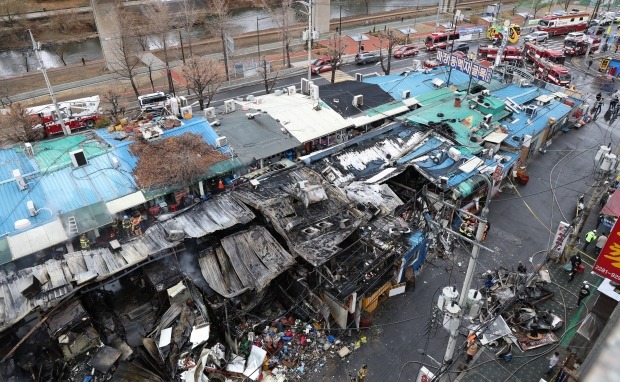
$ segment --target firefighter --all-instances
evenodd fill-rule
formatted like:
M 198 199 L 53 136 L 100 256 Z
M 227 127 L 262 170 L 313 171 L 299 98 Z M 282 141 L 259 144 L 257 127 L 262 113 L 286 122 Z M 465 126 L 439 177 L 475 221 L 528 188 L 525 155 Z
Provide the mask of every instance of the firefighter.
M 139 236 L 142 234 L 141 225 L 142 218 L 140 213 L 136 213 L 131 221 L 131 225 L 133 234 L 135 236 Z
M 82 234 L 80 238 L 80 246 L 82 250 L 89 250 L 90 248 L 90 242 L 86 235 L 84 234 Z
M 125 233 L 126 237 L 130 237 L 131 236 L 131 232 L 132 226 L 131 221 L 127 215 L 125 215 L 123 216 L 122 225 L 123 230 Z

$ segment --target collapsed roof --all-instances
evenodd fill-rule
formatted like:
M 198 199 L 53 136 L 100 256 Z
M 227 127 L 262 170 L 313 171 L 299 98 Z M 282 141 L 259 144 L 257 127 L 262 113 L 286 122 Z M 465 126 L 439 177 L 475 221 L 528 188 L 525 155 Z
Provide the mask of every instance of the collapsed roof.
M 340 251 L 339 245 L 359 226 L 363 214 L 353 206 L 342 191 L 326 182 L 317 172 L 305 167 L 298 167 L 265 176 L 256 188 L 240 188 L 235 193 L 235 197 L 259 211 L 269 219 L 278 233 L 285 239 L 293 255 L 300 256 L 314 266 L 322 264 Z

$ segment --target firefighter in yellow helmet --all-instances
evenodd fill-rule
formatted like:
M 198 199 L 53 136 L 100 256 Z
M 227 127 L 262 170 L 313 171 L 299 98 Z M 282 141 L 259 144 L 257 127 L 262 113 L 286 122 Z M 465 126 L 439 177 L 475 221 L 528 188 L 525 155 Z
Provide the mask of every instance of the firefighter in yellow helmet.
M 82 250 L 89 250 L 90 248 L 90 242 L 86 235 L 87 234 L 82 234 L 80 238 L 80 246 Z

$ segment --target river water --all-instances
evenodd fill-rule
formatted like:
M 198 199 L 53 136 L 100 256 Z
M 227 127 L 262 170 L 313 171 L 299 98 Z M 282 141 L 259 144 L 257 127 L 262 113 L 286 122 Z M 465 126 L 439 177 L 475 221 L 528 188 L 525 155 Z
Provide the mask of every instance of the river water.
M 418 5 L 423 6 L 437 3 L 437 0 L 417 0 L 413 1 L 399 0 L 343 0 L 331 2 L 331 20 L 341 17 L 354 16 L 408 8 L 413 8 Z M 261 30 L 277 27 L 276 23 L 264 9 L 256 8 L 240 9 L 232 13 L 233 30 L 239 34 L 256 30 L 256 20 L 259 19 L 258 26 Z M 26 59 L 28 63 L 28 71 L 37 71 L 38 64 L 34 52 L 30 49 L 25 49 L 25 53 L 18 51 L 6 51 L 0 52 L 0 76 L 10 76 L 26 72 Z M 82 58 L 88 61 L 103 59 L 99 38 L 93 38 L 80 42 L 69 43 L 64 46 L 65 53 L 64 57 L 66 64 L 72 64 L 80 63 Z M 62 60 L 48 47 L 43 46 L 41 58 L 47 68 L 62 66 Z M 179 32 L 171 32 L 167 38 L 167 46 L 175 46 L 180 44 Z M 162 47 L 161 39 L 151 38 L 148 42 L 148 49 L 158 49 Z M 193 39 L 205 37 L 206 31 L 203 26 L 194 30 L 192 34 Z M 306 16 L 299 14 L 300 22 Z

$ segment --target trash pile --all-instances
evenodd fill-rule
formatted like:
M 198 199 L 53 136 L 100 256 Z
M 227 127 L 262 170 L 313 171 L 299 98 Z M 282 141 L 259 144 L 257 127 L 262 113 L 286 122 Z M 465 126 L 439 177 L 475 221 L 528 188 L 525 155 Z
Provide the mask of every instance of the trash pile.
M 558 341 L 558 337 L 553 332 L 561 328 L 564 323 L 560 317 L 552 312 L 538 307 L 541 303 L 554 297 L 554 293 L 544 286 L 550 282 L 549 271 L 543 266 L 535 273 L 528 273 L 525 267 L 520 263 L 517 271 L 510 271 L 504 268 L 488 271 L 483 274 L 484 286 L 478 292 L 483 296 L 472 320 L 490 324 L 472 324 L 468 328 L 478 334 L 481 344 L 497 348 L 497 356 L 504 357 L 509 355 L 513 344 L 524 351 L 534 349 Z

